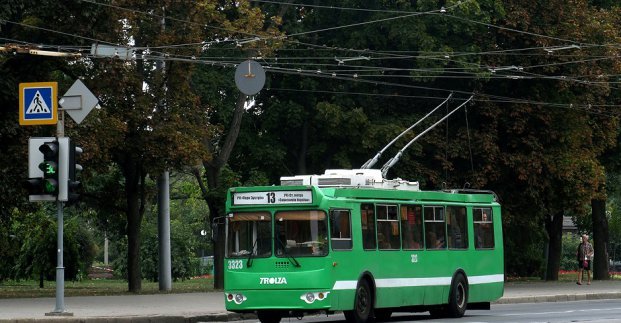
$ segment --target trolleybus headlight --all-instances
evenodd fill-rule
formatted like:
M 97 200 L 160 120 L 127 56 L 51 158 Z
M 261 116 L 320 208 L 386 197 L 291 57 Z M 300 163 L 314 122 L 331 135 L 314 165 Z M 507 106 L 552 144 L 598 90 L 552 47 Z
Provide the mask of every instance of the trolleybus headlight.
M 233 301 L 238 305 L 240 304 L 247 300 L 247 298 L 245 295 L 241 294 L 237 294 L 227 293 L 226 297 L 228 302 Z
M 235 294 L 235 302 L 236 304 L 240 304 L 246 300 L 247 298 L 242 294 Z
M 311 293 L 313 292 L 308 292 L 306 293 L 301 295 L 300 299 L 304 301 L 308 304 L 312 304 L 316 301 L 321 301 L 325 299 L 329 293 L 330 292 L 317 292 Z

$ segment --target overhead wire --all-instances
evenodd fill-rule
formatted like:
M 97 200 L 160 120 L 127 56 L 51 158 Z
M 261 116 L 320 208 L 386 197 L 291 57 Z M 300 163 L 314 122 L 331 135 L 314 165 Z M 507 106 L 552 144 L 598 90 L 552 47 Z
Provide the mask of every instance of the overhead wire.
M 446 15 L 454 18 L 458 18 L 473 23 L 479 23 L 470 19 L 463 18 L 448 14 L 445 12 L 462 4 L 463 3 L 458 3 L 443 10 L 435 10 L 423 12 L 393 11 L 398 13 L 407 12 L 412 15 L 433 14 L 442 11 L 442 15 Z M 91 0 L 83 0 L 86 2 L 94 4 L 116 8 L 146 15 L 158 18 L 162 18 L 163 16 L 147 12 L 122 7 L 98 2 Z M 291 37 L 304 34 L 336 29 L 345 28 L 362 24 L 373 23 L 385 20 L 383 19 L 371 21 L 361 23 L 342 26 L 338 26 L 312 31 L 307 31 L 295 34 L 289 35 L 286 37 Z M 179 44 L 154 47 L 151 48 L 170 48 L 183 46 L 200 45 L 204 46 L 204 43 L 192 43 L 188 44 Z M 475 55 L 482 55 L 483 51 L 478 53 L 456 53 L 450 54 L 450 56 Z M 502 28 L 516 32 L 521 32 L 519 30 L 497 26 L 485 23 L 480 23 L 491 28 L 491 26 Z M 166 17 L 167 19 L 187 23 L 196 23 L 187 20 L 174 18 L 175 17 Z M 344 10 L 356 8 L 349 8 L 330 6 L 325 6 L 334 9 L 342 9 Z M 550 37 L 548 36 L 534 33 L 526 32 L 526 34 L 543 37 Z M 407 16 L 401 16 L 386 18 L 385 19 L 397 19 L 405 17 Z M 288 3 L 283 2 L 278 4 L 296 5 L 300 5 L 302 4 Z M 234 42 L 234 40 L 225 39 L 221 42 Z M 553 38 L 555 39 L 565 41 L 574 41 L 558 38 Z M 512 50 L 506 50 L 502 51 L 497 51 L 505 53 Z M 235 32 L 235 30 L 225 29 L 228 31 Z M 256 37 L 258 35 L 249 34 Z M 417 58 L 421 59 L 423 57 L 419 56 Z M 590 45 L 593 46 L 601 46 L 599 45 Z
M 323 74 L 324 73 L 316 74 L 305 71 L 291 71 L 279 69 L 271 69 L 269 70 L 287 74 L 298 74 L 302 75 L 326 78 L 342 79 L 376 85 L 382 85 L 405 88 L 412 89 L 417 89 L 442 92 L 452 92 L 460 94 L 469 95 L 476 94 L 473 92 L 463 91 L 451 89 L 446 89 L 429 87 L 412 85 L 400 84 L 381 81 L 375 81 L 362 79 L 348 78 L 341 76 L 336 76 L 336 77 Z M 511 103 L 530 104 L 565 108 L 570 109 L 577 109 L 587 111 L 591 108 L 596 107 L 619 107 L 619 105 L 594 105 L 592 104 L 580 105 L 553 103 L 538 101 L 519 99 L 476 92 L 477 101 L 487 101 L 494 102 Z M 490 99 L 482 99 L 486 97 Z M 621 114 L 614 114 L 615 116 Z M 597 113 L 602 113 L 598 111 Z
M 473 79 L 481 77 L 471 72 L 461 72 L 461 74 L 472 76 L 440 75 L 397 75 L 393 74 L 389 75 L 374 75 L 370 74 L 358 75 L 354 75 L 355 78 L 360 77 L 384 77 L 401 78 L 405 77 L 412 78 L 434 78 L 438 79 L 447 78 L 458 78 Z M 513 75 L 495 76 L 486 76 L 491 79 L 498 78 L 528 78 L 551 79 L 567 81 L 575 81 L 584 84 L 611 84 L 611 82 L 604 82 L 600 81 L 596 82 L 579 80 L 574 77 L 560 76 L 552 76 L 530 73 L 530 76 L 517 76 Z M 362 66 L 355 66 L 357 67 L 370 70 L 380 71 L 406 71 L 427 72 L 431 73 L 440 72 L 446 73 L 448 71 L 453 74 L 457 73 L 458 68 L 454 68 L 454 72 L 449 69 L 440 69 L 436 70 L 430 69 L 408 69 L 382 68 Z M 594 59 L 592 60 L 585 60 L 573 62 L 552 63 L 543 65 L 533 66 L 534 67 L 543 67 L 556 65 L 576 63 L 592 61 L 599 59 Z M 314 64 L 304 63 L 299 66 L 312 66 L 339 67 L 339 65 L 331 64 Z M 81 36 L 65 33 L 61 33 L 65 35 L 72 35 L 77 37 Z M 346 72 L 356 72 L 355 70 L 346 70 Z M 609 59 L 612 57 L 605 57 L 600 59 Z M 345 72 L 341 70 L 335 70 L 341 73 Z M 286 63 L 278 63 L 281 65 L 286 65 Z M 482 66 L 473 66 L 478 68 L 482 68 Z M 330 73 L 331 69 L 324 72 Z M 161 59 L 159 56 L 153 59 Z M 276 63 L 272 63 L 269 65 L 276 65 Z M 45 29 L 49 31 L 54 31 L 49 29 Z M 531 68 L 527 66 L 522 68 Z M 69 48 L 67 45 L 65 49 Z M 615 84 L 620 82 L 614 82 Z M 72 46 L 74 48 L 78 47 Z M 361 72 L 365 70 L 360 70 Z
M 39 27 L 5 20 L 3 20 L 7 22 L 12 23 L 26 27 L 34 28 L 60 34 L 67 36 L 99 42 L 113 44 L 111 43 L 79 35 L 68 33 L 58 31 L 47 28 Z M 291 74 L 296 73 L 300 74 L 302 71 L 299 69 L 294 70 L 289 68 L 289 70 L 276 68 L 272 66 L 269 68 L 273 71 L 287 74 L 287 73 Z M 381 82 L 369 80 L 364 80 L 376 84 L 381 84 L 386 85 L 397 86 L 400 84 L 391 84 L 387 82 Z M 194 45 L 198 45 L 205 46 L 205 41 L 200 43 L 189 44 L 173 45 L 168 45 L 171 46 Z M 311 73 L 307 75 L 311 75 L 315 76 L 318 74 L 322 74 L 322 72 L 320 71 L 314 73 L 311 71 L 304 71 L 304 73 Z M 334 78 L 347 79 L 344 75 L 333 75 L 332 73 L 331 77 Z M 453 91 L 453 90 L 440 89 L 434 88 L 426 88 L 428 90 Z M 86 2 L 105 5 L 95 1 L 83 0 Z M 227 66 L 228 63 L 214 62 L 210 62 L 213 64 L 225 64 L 222 66 Z M 350 26 L 346 25 L 344 26 L 338 26 L 333 28 L 345 28 Z M 356 77 L 352 80 L 363 81 L 358 77 Z M 186 59 L 186 61 L 197 60 L 195 58 L 190 59 Z M 161 56 L 151 58 L 154 59 L 161 59 Z M 160 48 L 168 48 L 167 46 L 157 47 Z M 390 17 L 393 18 L 399 18 L 404 16 L 399 16 L 397 17 Z M 426 87 L 413 87 L 424 89 Z M 217 43 L 220 41 L 209 42 L 212 43 Z M 422 57 L 410 57 L 419 59 Z M 571 62 L 565 62 L 561 64 L 567 64 Z M 537 67 L 548 66 L 546 65 L 541 65 Z M 362 52 L 368 52 L 370 51 L 364 50 Z M 168 20 L 173 18 L 167 17 Z M 317 46 L 318 45 L 310 44 L 313 46 Z M 321 77 L 325 77 L 325 75 L 321 75 Z M 123 9 L 127 8 L 117 7 Z M 157 15 L 150 15 L 157 17 Z M 415 14 L 421 14 L 420 12 Z M 319 29 L 318 32 L 322 32 Z M 360 53 L 360 50 L 356 51 Z M 377 53 L 383 53 L 382 51 Z M 363 75 L 366 76 L 371 76 L 369 75 Z M 390 58 L 395 58 L 394 56 Z M 459 63 L 464 63 L 463 61 Z M 391 75 L 394 77 L 396 75 Z M 415 77 L 420 77 L 419 75 Z M 331 50 L 335 50 L 334 48 Z M 468 53 L 464 53 L 467 55 Z M 477 67 L 481 67 L 480 65 Z M 331 65 L 334 66 L 334 64 Z
M 297 33 L 280 37 L 264 37 L 254 34 L 236 30 L 201 24 L 183 19 L 176 18 L 168 16 L 164 18 L 171 20 L 184 23 L 198 24 L 210 28 L 214 28 L 236 33 L 245 34 L 256 38 L 244 39 L 249 41 L 258 40 L 265 40 L 271 38 L 279 38 L 291 42 L 288 38 L 311 33 L 316 33 L 328 30 L 341 29 L 364 24 L 380 22 L 385 20 L 405 18 L 411 15 L 431 15 L 444 16 L 475 24 L 479 24 L 487 27 L 500 29 L 517 33 L 559 41 L 567 43 L 595 46 L 608 46 L 600 44 L 588 44 L 574 40 L 556 37 L 495 25 L 453 15 L 447 12 L 463 4 L 465 2 L 458 2 L 452 6 L 442 9 L 423 12 L 418 12 L 393 10 L 387 10 L 393 13 L 409 13 L 405 15 L 347 25 L 327 28 Z M 163 18 L 164 16 L 152 13 L 99 2 L 92 0 L 83 0 L 83 2 L 100 5 L 142 14 L 157 18 Z M 287 5 L 300 5 L 322 7 L 330 9 L 352 10 L 357 8 L 349 8 L 333 6 L 323 6 L 272 1 L 272 3 Z M 316 47 L 321 45 L 303 43 L 298 41 L 298 43 Z M 350 51 L 355 49 L 338 48 L 344 50 Z M 229 39 L 228 42 L 235 42 L 235 40 Z M 257 2 L 269 2 L 267 1 L 254 1 Z M 182 46 L 180 45 L 169 45 L 172 46 Z M 382 12 L 381 9 L 376 11 Z
M 40 30 L 71 37 L 80 38 L 78 39 L 88 40 L 92 42 L 99 42 L 101 43 L 115 45 L 114 43 L 102 40 L 70 33 L 68 33 L 51 29 L 43 27 L 36 26 L 23 23 L 11 21 L 6 19 L 0 19 L 0 22 L 5 22 L 24 27 Z
M 331 27 L 308 31 L 295 33 L 286 36 L 288 37 L 293 37 L 315 33 L 319 33 L 327 31 L 335 30 L 354 27 L 381 22 L 390 21 L 394 20 L 407 18 L 431 13 L 437 11 L 435 10 L 433 11 L 417 13 L 414 13 L 392 17 L 385 18 L 367 21 L 358 23 L 354 23 L 345 25 Z
M 184 23 L 188 23 L 202 26 L 206 28 L 236 33 L 243 34 L 251 36 L 257 36 L 259 35 L 238 30 L 230 29 L 212 25 L 199 23 L 173 17 L 169 16 L 160 15 L 143 11 L 138 10 L 114 5 L 100 2 L 92 0 L 80 0 L 84 2 L 98 5 L 117 9 L 149 16 L 154 17 L 159 19 L 163 18 L 174 21 Z
M 289 2 L 276 1 L 260 0 L 249 0 L 250 2 L 267 3 L 272 4 L 287 5 L 291 5 L 301 7 L 315 8 L 326 9 L 332 9 L 353 11 L 364 12 L 371 12 L 392 13 L 415 13 L 412 11 L 395 10 L 383 9 L 377 9 L 357 8 L 345 7 L 324 5 L 312 4 L 301 3 Z
M 566 43 L 580 44 L 582 46 L 588 45 L 589 46 L 607 46 L 613 44 L 593 44 L 582 42 L 575 40 L 556 37 L 546 35 L 502 26 L 481 22 L 447 13 L 448 11 L 463 3 L 458 3 L 452 7 L 444 8 L 446 10 L 436 10 L 427 12 L 424 14 L 443 16 L 467 22 L 501 30 L 543 38 L 554 40 Z M 345 8 L 343 7 L 302 4 L 288 3 L 294 5 L 312 7 L 332 9 L 347 10 L 375 11 L 382 12 L 405 13 L 410 11 L 375 10 L 371 9 Z M 275 1 L 254 0 L 250 1 L 262 2 L 279 3 Z

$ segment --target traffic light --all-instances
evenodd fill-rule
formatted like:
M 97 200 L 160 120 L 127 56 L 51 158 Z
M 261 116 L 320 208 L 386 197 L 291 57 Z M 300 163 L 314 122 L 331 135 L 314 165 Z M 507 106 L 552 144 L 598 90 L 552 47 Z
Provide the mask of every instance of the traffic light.
M 81 147 L 76 146 L 74 142 L 70 140 L 69 149 L 69 153 L 68 160 L 69 158 L 68 191 L 68 201 L 77 201 L 79 197 L 81 188 L 82 187 L 81 182 L 77 179 L 78 172 L 82 171 L 82 166 L 76 162 L 76 157 L 82 154 L 83 151 Z
M 55 139 L 54 141 L 46 142 L 39 146 L 39 150 L 43 155 L 43 160 L 38 167 L 43 172 L 42 189 L 43 193 L 58 196 L 60 185 L 59 176 L 60 166 L 59 162 L 60 152 L 60 143 Z
M 68 201 L 69 185 L 69 173 L 70 139 L 66 137 L 54 138 L 56 137 L 44 137 L 42 138 L 30 138 L 29 143 L 29 177 L 25 183 L 29 196 L 30 202 L 41 201 Z
M 40 164 L 44 163 L 44 155 L 40 148 L 45 144 L 49 142 L 53 142 L 57 139 L 54 137 L 38 137 L 29 139 L 29 153 L 28 157 L 29 163 L 28 174 L 28 178 L 24 183 L 29 195 L 29 199 L 31 202 L 42 201 L 54 201 L 58 198 L 54 195 L 44 192 L 44 188 L 47 181 L 44 177 L 43 171 L 39 168 Z

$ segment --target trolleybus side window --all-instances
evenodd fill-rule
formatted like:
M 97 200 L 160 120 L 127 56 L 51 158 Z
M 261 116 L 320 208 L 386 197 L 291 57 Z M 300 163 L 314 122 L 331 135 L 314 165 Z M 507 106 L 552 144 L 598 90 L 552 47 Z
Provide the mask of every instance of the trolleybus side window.
M 251 253 L 256 257 L 269 257 L 271 254 L 271 215 L 267 212 L 246 212 L 244 213 L 233 213 L 228 216 L 228 238 L 227 243 L 226 256 L 230 258 L 243 257 L 248 257 Z
M 398 209 L 397 205 L 392 205 L 376 204 L 377 226 L 377 232 L 378 245 L 380 250 L 395 250 L 400 249 L 400 234 L 398 218 Z
M 494 248 L 494 240 L 493 223 L 492 208 L 473 208 L 473 221 L 475 236 L 475 249 L 489 249 Z
M 461 206 L 446 206 L 446 213 L 448 244 L 449 249 L 468 249 L 466 208 Z
M 327 218 L 325 212 L 316 210 L 309 211 L 283 211 L 275 213 L 275 227 L 276 233 L 275 242 L 276 254 L 278 257 L 299 256 L 324 256 L 328 254 L 327 227 Z
M 446 249 L 445 225 L 444 207 L 440 206 L 424 206 L 425 232 L 425 241 L 427 249 Z
M 330 227 L 332 250 L 352 250 L 351 222 L 351 215 L 349 210 L 330 210 Z
M 375 250 L 376 248 L 375 216 L 373 204 L 362 204 L 360 212 L 361 214 L 361 223 L 362 235 L 363 249 L 368 250 Z
M 423 248 L 423 235 L 422 212 L 421 206 L 416 205 L 401 205 L 401 217 L 402 239 L 403 250 L 415 250 Z

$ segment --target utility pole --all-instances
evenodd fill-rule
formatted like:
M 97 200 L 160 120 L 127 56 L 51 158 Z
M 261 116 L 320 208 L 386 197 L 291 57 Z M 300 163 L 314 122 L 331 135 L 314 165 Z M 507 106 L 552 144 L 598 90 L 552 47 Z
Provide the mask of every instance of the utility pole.
M 169 180 L 169 171 L 164 171 L 158 178 L 157 182 L 158 188 L 158 226 L 159 248 L 159 270 L 158 274 L 159 286 L 159 291 L 169 291 L 172 289 L 171 268 L 171 254 L 170 231 Z M 165 72 L 165 64 L 162 58 L 156 64 L 157 68 L 163 75 Z M 163 13 L 161 21 L 161 30 L 163 34 L 165 30 L 165 7 L 162 7 Z M 165 108 L 165 99 L 161 98 L 159 102 L 159 109 Z

